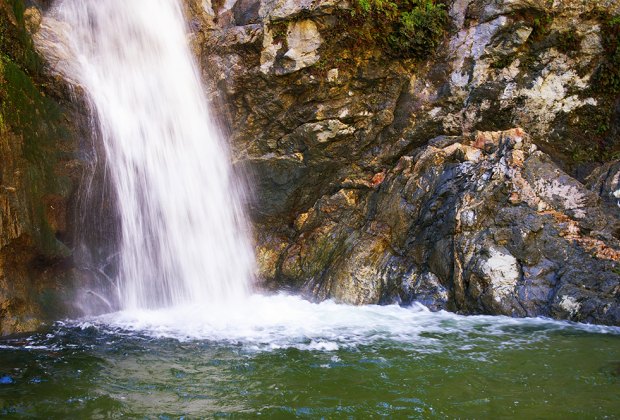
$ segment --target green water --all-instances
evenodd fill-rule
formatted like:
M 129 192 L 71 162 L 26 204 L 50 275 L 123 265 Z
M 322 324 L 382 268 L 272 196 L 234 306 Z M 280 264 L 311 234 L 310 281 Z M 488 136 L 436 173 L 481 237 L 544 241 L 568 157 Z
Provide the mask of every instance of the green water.
M 399 326 L 389 331 L 383 326 L 358 332 L 338 326 L 320 327 L 316 338 L 302 333 L 286 342 L 286 334 L 292 335 L 287 326 L 265 327 L 277 332 L 254 340 L 228 339 L 168 338 L 159 333 L 88 323 L 58 324 L 32 336 L 12 337 L 0 341 L 0 416 L 48 418 L 197 418 L 201 417 L 270 418 L 491 418 L 504 417 L 535 418 L 614 418 L 620 415 L 620 337 L 618 329 L 592 329 L 544 321 L 517 321 L 501 318 L 426 314 L 417 320 L 401 318 L 394 313 L 372 315 L 396 322 L 420 322 L 416 332 Z M 326 346 L 326 336 L 334 346 Z

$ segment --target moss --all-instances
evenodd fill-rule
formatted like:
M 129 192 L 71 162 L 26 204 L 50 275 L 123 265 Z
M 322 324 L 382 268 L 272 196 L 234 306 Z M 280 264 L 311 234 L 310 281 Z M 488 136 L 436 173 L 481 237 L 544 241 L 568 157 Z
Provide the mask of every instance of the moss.
M 42 70 L 43 62 L 40 56 L 35 52 L 32 39 L 25 27 L 24 17 L 25 5 L 23 0 L 8 0 L 11 6 L 10 10 L 0 10 L 1 17 L 0 18 L 0 52 L 15 63 L 27 73 L 32 76 L 36 75 Z M 12 12 L 12 16 L 7 16 L 3 14 L 8 12 Z M 13 24 L 11 20 L 15 21 L 17 25 Z
M 437 47 L 443 40 L 447 30 L 449 21 L 444 1 L 440 0 L 353 0 L 351 9 L 334 11 L 335 23 L 328 29 L 323 29 L 323 38 L 329 40 L 320 51 L 321 59 L 316 67 L 321 69 L 353 67 L 364 54 L 368 54 L 375 50 L 379 50 L 388 57 L 401 59 L 426 60 L 435 53 Z
M 283 47 L 287 47 L 287 39 L 288 23 L 285 21 L 280 21 L 276 22 L 269 23 L 269 29 L 273 37 L 274 43 L 282 43 Z
M 34 164 L 44 164 L 50 159 L 44 146 L 49 146 L 55 139 L 65 137 L 59 124 L 62 113 L 58 105 L 53 101 L 44 96 L 34 82 L 21 68 L 11 61 L 2 56 L 3 68 L 3 77 L 6 83 L 3 92 L 4 99 L 1 111 L 3 118 L 14 133 L 22 136 L 24 140 L 24 157 Z
M 539 41 L 550 33 L 552 24 L 554 19 L 552 14 L 546 13 L 548 12 L 543 12 L 533 18 L 532 32 L 530 38 L 535 41 Z
M 22 157 L 25 161 L 22 169 L 26 175 L 32 225 L 32 234 L 43 254 L 53 256 L 66 255 L 68 250 L 56 239 L 53 230 L 46 221 L 43 199 L 44 195 L 66 192 L 67 180 L 57 175 L 54 170 L 58 163 L 58 143 L 69 139 L 69 134 L 61 107 L 44 93 L 41 59 L 35 51 L 32 40 L 24 26 L 24 2 L 20 0 L 11 0 L 11 9 L 0 8 L 0 82 L 0 133 L 21 142 Z
M 607 16 L 603 21 L 601 34 L 601 38 L 605 59 L 601 64 L 598 69 L 595 76 L 595 87 L 599 92 L 616 94 L 620 93 L 620 16 Z
M 568 144 L 566 148 L 567 165 L 572 166 L 587 163 L 601 163 L 613 159 L 620 151 L 620 143 L 617 142 L 617 138 L 613 131 L 614 109 L 614 101 L 607 97 L 601 96 L 597 98 L 597 105 L 585 105 L 567 114 L 561 113 L 553 124 L 559 129 L 558 135 L 565 139 L 574 139 L 574 143 Z
M 556 47 L 558 51 L 562 52 L 564 54 L 570 55 L 575 53 L 579 51 L 582 37 L 576 35 L 573 30 L 569 30 L 564 32 L 559 32 L 557 35 Z
M 56 193 L 63 189 L 63 180 L 53 172 L 58 159 L 55 147 L 57 142 L 67 138 L 68 134 L 61 119 L 63 114 L 56 103 L 44 96 L 28 75 L 22 69 L 5 57 L 0 57 L 3 71 L 2 76 L 5 82 L 0 96 L 3 100 L 0 110 L 0 115 L 6 130 L 22 138 L 22 153 L 28 164 L 25 169 L 27 175 L 32 217 L 35 226 L 32 234 L 43 254 L 52 256 L 67 256 L 67 251 L 63 245 L 56 240 L 54 232 L 47 222 L 43 202 L 43 196 L 49 193 Z
M 448 16 L 443 2 L 435 0 L 356 0 L 350 13 L 353 23 L 358 23 L 352 30 L 362 39 L 376 44 L 383 48 L 389 55 L 400 58 L 413 58 L 421 61 L 431 56 L 442 40 L 447 28 Z
M 500 58 L 499 58 L 490 64 L 491 68 L 498 69 L 502 69 L 509 66 L 514 60 L 515 56 L 511 54 Z

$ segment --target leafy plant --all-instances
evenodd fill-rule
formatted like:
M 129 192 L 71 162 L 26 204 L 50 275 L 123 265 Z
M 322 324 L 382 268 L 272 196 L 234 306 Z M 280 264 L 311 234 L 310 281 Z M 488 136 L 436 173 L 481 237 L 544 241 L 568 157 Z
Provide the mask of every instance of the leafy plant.
M 436 4 L 432 1 L 425 1 L 417 5 L 407 12 L 402 12 L 393 32 L 389 37 L 389 43 L 393 51 L 398 55 L 419 58 L 425 58 L 433 52 L 441 41 L 447 22 L 447 14 L 442 4 Z
M 553 15 L 546 13 L 537 16 L 533 18 L 532 32 L 530 36 L 533 40 L 539 40 L 546 36 L 550 32 L 553 21 Z

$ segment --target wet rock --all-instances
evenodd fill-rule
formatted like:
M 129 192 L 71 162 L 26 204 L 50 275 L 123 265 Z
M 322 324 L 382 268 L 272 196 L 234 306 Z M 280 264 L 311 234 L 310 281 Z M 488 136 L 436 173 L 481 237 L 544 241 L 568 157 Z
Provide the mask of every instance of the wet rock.
M 607 211 L 587 188 L 563 172 L 543 153 L 533 147 L 530 137 L 519 129 L 502 132 L 478 132 L 475 136 L 446 140 L 438 139 L 404 157 L 386 174 L 379 187 L 359 190 L 348 200 L 351 193 L 343 191 L 320 200 L 298 226 L 299 232 L 288 249 L 295 250 L 295 269 L 288 262 L 277 268 L 274 275 L 319 299 L 332 298 L 342 302 L 357 304 L 420 301 L 435 309 L 446 308 L 465 313 L 504 314 L 514 316 L 550 316 L 581 321 L 618 324 L 620 281 L 620 244 L 613 234 L 619 218 Z M 550 170 L 565 188 L 547 186 Z M 480 152 L 471 160 L 473 150 Z
M 38 37 L 43 29 L 40 10 L 34 7 L 21 9 L 22 3 L 17 1 L 14 8 L 4 5 L 0 6 L 0 103 L 0 214 L 0 335 L 21 331 L 31 331 L 37 328 L 42 320 L 63 316 L 67 313 L 62 302 L 74 277 L 74 266 L 71 260 L 75 236 L 73 220 L 77 210 L 76 199 L 77 186 L 84 173 L 83 163 L 78 158 L 78 137 L 87 135 L 83 131 L 86 118 L 83 105 L 73 100 L 77 95 L 62 78 L 52 76 L 33 47 L 31 35 Z M 24 9 L 22 18 L 14 15 Z
M 618 95 L 597 89 L 596 73 L 605 60 L 606 18 L 620 13 L 617 1 L 456 0 L 447 5 L 452 23 L 441 45 L 429 60 L 416 62 L 387 54 L 378 44 L 350 42 L 355 28 L 347 26 L 349 1 L 242 0 L 221 2 L 186 0 L 190 40 L 204 70 L 207 89 L 219 118 L 228 123 L 235 166 L 248 175 L 255 195 L 250 205 L 255 225 L 260 275 L 266 288 L 301 291 L 317 299 L 331 298 L 353 304 L 420 301 L 433 308 L 464 312 L 553 317 L 618 325 L 618 248 L 617 163 L 604 163 L 618 151 Z M 35 12 L 30 19 L 39 46 L 54 63 L 72 63 L 53 21 L 45 18 L 39 27 Z M 3 209 L 24 198 L 24 174 L 7 162 L 0 189 Z M 45 195 L 45 219 L 62 235 L 70 211 L 55 191 Z M 21 209 L 23 217 L 4 222 L 0 240 L 32 223 Z M 112 253 L 109 247 L 101 245 L 100 254 Z M 581 183 L 591 171 L 586 187 Z
M 29 33 L 32 35 L 36 34 L 40 27 L 42 22 L 42 18 L 41 11 L 34 7 L 28 7 L 24 12 L 24 18 L 25 26 Z
M 602 6 L 611 15 L 620 13 L 617 2 L 510 0 L 452 1 L 448 7 L 452 27 L 432 59 L 416 63 L 390 56 L 375 44 L 352 48 L 347 42 L 354 30 L 346 26 L 348 2 L 262 0 L 256 21 L 252 2 L 236 2 L 238 21 L 260 26 L 251 38 L 221 35 L 230 32 L 230 22 L 220 21 L 205 38 L 222 40 L 202 52 L 203 61 L 218 83 L 209 87 L 220 115 L 231 123 L 232 142 L 239 167 L 247 167 L 256 193 L 252 208 L 265 287 L 302 291 L 317 300 L 331 298 L 353 304 L 421 301 L 435 309 L 520 316 L 550 316 L 591 322 L 618 323 L 617 266 L 619 228 L 612 165 L 600 166 L 588 180 L 588 189 L 580 182 L 618 148 L 616 98 L 596 88 L 596 70 L 604 61 L 605 16 L 595 11 Z
M 589 176 L 586 184 L 590 190 L 599 195 L 604 200 L 611 205 L 614 210 L 620 212 L 620 161 L 616 160 L 605 164 L 594 170 Z

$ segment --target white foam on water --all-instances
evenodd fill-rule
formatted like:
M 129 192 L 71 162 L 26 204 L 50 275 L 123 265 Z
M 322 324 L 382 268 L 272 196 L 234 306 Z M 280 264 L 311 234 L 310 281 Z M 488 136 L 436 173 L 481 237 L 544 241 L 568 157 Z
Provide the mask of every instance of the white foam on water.
M 518 345 L 542 339 L 551 331 L 570 330 L 598 333 L 620 334 L 620 328 L 571 323 L 540 318 L 513 318 L 501 316 L 463 316 L 443 311 L 433 313 L 419 303 L 409 307 L 369 305 L 365 306 L 353 306 L 338 304 L 331 301 L 312 303 L 295 296 L 281 295 L 274 296 L 254 295 L 234 305 L 219 306 L 207 305 L 190 305 L 157 310 L 131 310 L 108 314 L 77 321 L 77 325 L 84 328 L 92 326 L 118 334 L 140 334 L 155 338 L 173 338 L 181 341 L 204 340 L 241 345 L 247 349 L 262 350 L 274 350 L 284 348 L 330 351 L 383 341 L 398 343 L 412 343 L 425 352 L 442 352 L 443 337 L 450 335 L 459 346 L 495 337 L 508 340 L 502 345 Z M 513 327 L 530 328 L 527 333 L 510 331 Z

